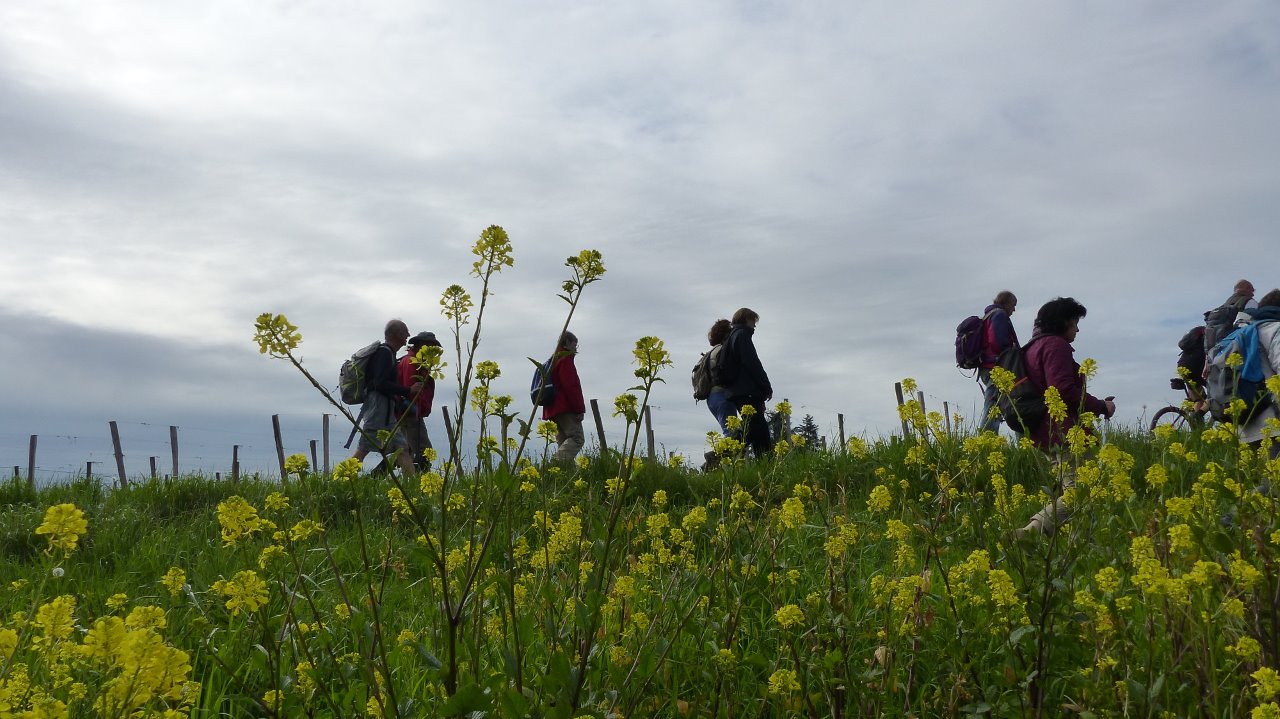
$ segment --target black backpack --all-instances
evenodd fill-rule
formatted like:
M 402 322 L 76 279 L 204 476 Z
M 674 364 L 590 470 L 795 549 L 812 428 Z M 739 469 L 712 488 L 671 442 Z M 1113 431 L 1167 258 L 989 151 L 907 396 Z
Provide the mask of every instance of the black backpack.
M 1206 361 L 1206 355 L 1204 345 L 1204 339 L 1205 327 L 1197 326 L 1188 331 L 1179 342 L 1178 346 L 1181 351 L 1177 363 L 1178 368 L 1185 368 L 1189 376 L 1189 379 L 1198 384 L 1201 379 L 1201 374 L 1204 369 Z
M 1004 418 L 1005 424 L 1013 431 L 1020 434 L 1028 434 L 1043 423 L 1048 413 L 1044 395 L 1044 389 L 1037 387 L 1027 373 L 1025 351 L 1037 340 L 1033 339 L 1023 347 L 1013 344 L 1001 352 L 995 365 L 1012 373 L 1015 378 L 1015 384 L 1008 394 L 1000 394 L 998 401 L 998 407 Z

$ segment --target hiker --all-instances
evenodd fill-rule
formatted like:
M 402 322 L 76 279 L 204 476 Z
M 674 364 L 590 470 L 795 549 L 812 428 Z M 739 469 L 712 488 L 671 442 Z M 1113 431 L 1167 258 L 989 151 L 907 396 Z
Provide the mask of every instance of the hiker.
M 1255 288 L 1249 280 L 1241 279 L 1234 285 L 1232 295 L 1218 307 L 1204 313 L 1205 324 L 1204 347 L 1206 356 L 1211 354 L 1214 346 L 1237 326 L 1240 312 L 1258 307 L 1258 303 L 1254 299 Z M 1207 364 L 1203 372 L 1207 377 Z M 1242 320 L 1239 324 L 1245 324 Z
M 1053 299 L 1041 307 L 1035 320 L 1032 338 L 1024 348 L 1028 379 L 1040 390 L 1055 386 L 1066 408 L 1066 418 L 1059 423 L 1046 416 L 1028 435 L 1037 447 L 1053 458 L 1056 469 L 1061 472 L 1064 492 L 1074 486 L 1074 476 L 1065 453 L 1067 431 L 1078 424 L 1080 414 L 1087 412 L 1110 419 L 1116 411 L 1112 396 L 1101 400 L 1087 392 L 1086 380 L 1080 373 L 1080 366 L 1073 357 L 1073 343 L 1079 331 L 1079 321 L 1086 315 L 1087 309 L 1071 297 Z M 1053 503 L 1040 511 L 1018 533 L 1019 537 L 1034 533 L 1053 534 L 1059 525 L 1067 520 L 1069 514 L 1060 496 Z
M 441 347 L 434 333 L 424 331 L 417 334 L 408 340 L 408 353 L 399 360 L 397 371 L 399 383 L 405 386 L 412 386 L 416 383 L 420 383 L 421 389 L 410 396 L 408 406 L 404 408 L 408 416 L 401 422 L 401 430 L 405 435 L 407 449 L 419 471 L 426 471 L 431 466 L 423 455 L 423 450 L 433 447 L 426 429 L 425 420 L 431 413 L 435 389 L 435 379 L 414 365 L 413 360 L 419 349 L 425 346 Z
M 765 402 L 771 399 L 773 394 L 771 384 L 759 358 L 752 338 L 760 316 L 751 309 L 743 307 L 736 311 L 732 317 L 731 332 L 725 343 L 721 367 L 729 368 L 726 393 L 736 412 L 741 415 L 743 408 L 749 405 L 756 411 L 745 429 L 744 441 L 751 446 L 756 459 L 768 456 L 774 444 L 765 417 Z
M 423 388 L 420 382 L 407 387 L 398 381 L 395 354 L 405 345 L 410 333 L 405 323 L 398 319 L 391 319 L 384 328 L 384 340 L 369 359 L 365 371 L 365 377 L 369 390 L 360 412 L 362 432 L 353 457 L 362 461 L 370 451 L 379 451 L 385 456 L 396 452 L 395 462 L 406 476 L 413 476 L 415 469 L 413 460 L 409 455 L 404 433 L 396 429 L 398 408 L 409 396 Z M 385 441 L 385 447 L 378 447 L 374 442 L 380 442 L 378 432 L 395 430 Z
M 1204 344 L 1205 327 L 1201 325 L 1191 329 L 1177 342 L 1180 352 L 1177 362 L 1176 379 L 1172 385 L 1174 389 L 1178 389 L 1178 382 L 1181 381 L 1189 399 L 1198 404 L 1203 401 L 1202 382 L 1201 376 L 1206 362 L 1206 356 Z
M 990 373 L 1001 353 L 1010 346 L 1018 344 L 1016 333 L 1010 318 L 1017 306 L 1017 298 L 1011 291 L 1003 290 L 996 295 L 991 304 L 983 310 L 984 330 L 982 361 L 978 373 L 978 380 L 983 389 L 984 401 L 981 423 L 983 431 L 998 432 L 1001 422 L 998 411 L 993 414 L 1000 395 L 998 389 L 991 380 Z
M 1260 299 L 1257 307 L 1241 313 L 1246 319 L 1246 323 L 1256 328 L 1258 357 L 1263 382 L 1280 372 L 1280 289 L 1273 289 Z M 1241 428 L 1240 441 L 1259 446 L 1266 435 L 1272 437 L 1270 452 L 1272 458 L 1280 457 L 1280 437 L 1273 431 L 1268 431 L 1267 425 L 1270 420 L 1280 421 L 1280 398 L 1273 394 L 1269 401 L 1259 405 Z M 1246 358 L 1246 365 L 1242 370 L 1246 370 L 1250 358 Z
M 578 346 L 578 339 L 573 333 L 566 331 L 561 337 L 553 359 L 550 373 L 551 383 L 555 388 L 553 400 L 543 410 L 543 419 L 553 421 L 557 427 L 557 445 L 556 461 L 569 462 L 579 453 L 585 442 L 583 423 L 585 416 L 585 401 L 574 361 Z
M 716 420 L 723 434 L 728 435 L 726 423 L 727 418 L 736 414 L 736 406 L 729 400 L 726 389 L 721 383 L 723 381 L 717 367 L 712 368 L 713 385 L 706 401 L 708 408 Z M 723 353 L 723 344 L 729 337 L 732 327 L 730 321 L 726 319 L 718 319 L 712 326 L 707 334 L 708 341 L 712 348 L 711 352 L 715 352 L 718 346 Z

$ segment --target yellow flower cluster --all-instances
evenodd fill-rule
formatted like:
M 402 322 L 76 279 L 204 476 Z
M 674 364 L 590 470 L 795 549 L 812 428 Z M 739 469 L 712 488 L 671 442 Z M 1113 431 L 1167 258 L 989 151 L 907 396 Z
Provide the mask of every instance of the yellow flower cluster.
M 804 622 L 805 618 L 803 611 L 796 604 L 787 604 L 775 612 L 774 618 L 781 627 L 785 629 L 789 629 Z
M 272 315 L 268 313 L 263 313 L 256 318 L 254 342 L 258 343 L 260 354 L 268 354 L 273 357 L 282 358 L 290 356 L 292 351 L 300 345 L 302 338 L 298 331 L 298 327 L 290 323 L 283 314 Z
M 866 503 L 868 510 L 874 513 L 879 514 L 886 512 L 889 508 L 892 501 L 892 497 L 888 487 L 882 484 L 874 486 Z
M 841 515 L 837 515 L 834 519 L 834 524 L 824 544 L 824 549 L 830 558 L 837 559 L 843 557 L 850 547 L 857 543 L 859 534 L 856 526 Z
M 64 554 L 68 554 L 77 548 L 79 537 L 87 532 L 88 524 L 83 512 L 73 504 L 68 503 L 51 506 L 47 509 L 43 521 L 35 530 L 35 534 L 49 535 L 49 550 L 61 550 Z
M 221 579 L 213 583 L 212 589 L 225 598 L 225 606 L 234 616 L 239 615 L 241 611 L 253 612 L 265 605 L 268 599 L 268 591 L 266 583 L 252 570 L 243 570 L 235 574 L 230 580 Z
M 218 521 L 221 527 L 221 535 L 224 545 L 234 546 L 241 540 L 261 531 L 268 531 L 276 529 L 274 523 L 259 516 L 256 509 L 243 498 L 237 495 L 229 498 L 218 505 L 217 510 Z
M 768 693 L 772 695 L 787 695 L 800 690 L 800 686 L 795 671 L 789 670 L 781 669 L 774 672 L 768 679 Z
M 804 503 L 800 498 L 792 496 L 784 501 L 778 515 L 778 519 L 779 525 L 785 529 L 794 529 L 800 526 L 805 522 L 806 516 L 806 512 Z

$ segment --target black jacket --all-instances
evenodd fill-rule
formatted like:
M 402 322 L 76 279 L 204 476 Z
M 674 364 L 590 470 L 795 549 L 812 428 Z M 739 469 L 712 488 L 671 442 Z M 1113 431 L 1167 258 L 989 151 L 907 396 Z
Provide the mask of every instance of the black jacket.
M 758 356 L 753 340 L 754 328 L 746 325 L 734 324 L 723 351 L 729 356 L 732 378 L 727 387 L 727 394 L 730 400 L 748 399 L 762 401 L 772 395 L 772 387 L 767 374 Z

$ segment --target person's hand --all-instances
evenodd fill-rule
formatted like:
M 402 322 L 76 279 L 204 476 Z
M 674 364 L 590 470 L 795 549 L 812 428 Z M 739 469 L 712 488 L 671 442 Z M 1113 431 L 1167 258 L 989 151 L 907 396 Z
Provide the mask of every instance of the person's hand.
M 1115 414 L 1116 406 L 1113 397 L 1108 397 L 1103 400 L 1106 407 L 1105 417 L 1109 419 Z
M 422 382 L 415 382 L 409 388 L 412 395 L 416 395 L 420 393 L 423 387 L 424 386 Z
M 584 420 L 585 418 L 585 413 L 578 413 L 576 416 L 578 421 L 580 422 Z

